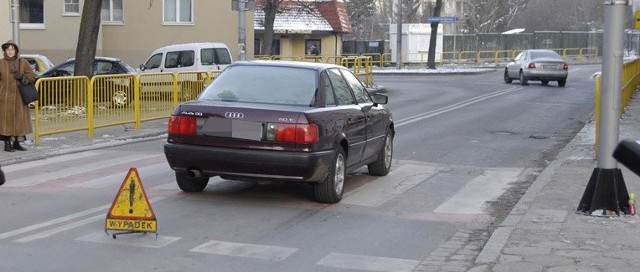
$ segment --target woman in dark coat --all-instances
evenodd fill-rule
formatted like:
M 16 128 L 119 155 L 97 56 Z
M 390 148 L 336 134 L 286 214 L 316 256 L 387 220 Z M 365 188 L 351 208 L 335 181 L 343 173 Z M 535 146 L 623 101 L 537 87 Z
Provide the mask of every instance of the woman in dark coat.
M 4 59 L 0 59 L 0 140 L 4 141 L 4 151 L 11 152 L 15 150 L 25 151 L 26 149 L 19 143 L 26 140 L 26 135 L 32 133 L 32 127 L 30 115 L 28 107 L 23 101 L 18 88 L 19 82 L 22 80 L 35 83 L 36 75 L 31 67 L 26 60 L 19 58 L 19 48 L 13 41 L 9 41 L 1 45 L 4 57 Z

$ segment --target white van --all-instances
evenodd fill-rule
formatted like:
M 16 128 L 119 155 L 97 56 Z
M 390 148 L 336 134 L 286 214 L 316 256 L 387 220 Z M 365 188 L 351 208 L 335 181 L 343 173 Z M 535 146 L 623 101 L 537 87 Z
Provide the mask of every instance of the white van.
M 144 73 L 173 72 L 188 71 L 201 71 L 222 70 L 232 62 L 232 58 L 228 47 L 222 43 L 205 42 L 203 43 L 198 43 L 178 44 L 166 46 L 158 49 L 154 51 L 144 64 L 140 64 L 140 70 Z

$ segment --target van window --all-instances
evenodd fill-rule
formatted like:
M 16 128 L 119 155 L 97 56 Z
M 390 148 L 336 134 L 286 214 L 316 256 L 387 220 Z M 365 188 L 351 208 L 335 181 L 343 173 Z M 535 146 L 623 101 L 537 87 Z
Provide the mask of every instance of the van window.
M 216 62 L 218 64 L 224 65 L 229 64 L 231 64 L 231 58 L 229 54 L 229 51 L 225 48 L 215 48 Z
M 162 53 L 158 53 L 149 58 L 147 62 L 143 65 L 147 68 L 145 69 L 154 69 L 160 67 L 162 57 Z
M 204 65 L 211 65 L 215 64 L 215 59 L 214 52 L 212 48 L 207 48 L 205 49 L 201 49 L 201 64 Z
M 166 53 L 165 68 L 187 67 L 192 66 L 193 66 L 194 62 L 194 51 L 187 50 L 185 51 L 175 51 Z

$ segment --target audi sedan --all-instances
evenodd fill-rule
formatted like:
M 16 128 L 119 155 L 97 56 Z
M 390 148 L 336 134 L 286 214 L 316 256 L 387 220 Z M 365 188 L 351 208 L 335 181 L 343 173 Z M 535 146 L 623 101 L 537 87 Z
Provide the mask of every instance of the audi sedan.
M 171 167 L 175 172 L 177 183 L 182 190 L 188 192 L 204 191 L 210 177 L 217 176 L 226 179 L 246 181 L 281 181 L 313 184 L 315 201 L 325 203 L 338 203 L 343 196 L 345 177 L 348 172 L 366 165 L 370 174 L 382 176 L 390 172 L 395 132 L 391 112 L 385 105 L 389 99 L 383 94 L 370 94 L 357 77 L 343 66 L 317 63 L 268 61 L 235 62 L 228 67 L 203 92 L 196 100 L 180 104 L 169 118 L 167 142 L 164 146 L 164 152 Z
M 568 65 L 557 52 L 550 50 L 537 49 L 535 50 L 525 50 L 518 54 L 516 58 L 507 65 L 504 72 L 504 83 L 511 83 L 514 79 L 519 80 L 521 85 L 527 85 L 530 80 L 540 81 L 542 85 L 546 85 L 551 81 L 557 81 L 559 87 L 565 87 L 568 74 Z

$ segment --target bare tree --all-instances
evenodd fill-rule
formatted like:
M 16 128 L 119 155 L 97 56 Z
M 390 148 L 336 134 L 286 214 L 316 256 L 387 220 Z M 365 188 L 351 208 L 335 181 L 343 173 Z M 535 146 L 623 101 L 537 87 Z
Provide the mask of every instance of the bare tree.
M 431 22 L 431 31 L 429 47 L 428 51 L 427 68 L 430 69 L 436 69 L 435 58 L 438 27 L 438 22 Z M 439 17 L 441 13 L 442 4 L 442 0 L 436 0 L 436 3 L 434 7 L 434 11 L 433 16 Z
M 271 55 L 272 51 L 271 46 L 272 48 L 274 30 L 273 28 L 276 15 L 280 7 L 282 0 L 264 0 L 264 4 L 263 9 L 265 15 L 264 26 L 264 40 L 262 46 L 261 52 L 264 54 Z
M 489 33 L 502 32 L 508 29 L 513 23 L 516 16 L 523 12 L 529 0 L 478 0 L 474 1 L 464 1 L 465 21 L 465 28 L 471 33 Z M 560 1 L 554 1 L 553 8 L 556 8 Z
M 74 69 L 74 75 L 83 75 L 89 77 L 91 77 L 93 73 L 93 64 L 96 52 L 97 42 L 100 27 L 101 17 L 101 12 L 102 0 L 85 0 L 81 20 L 76 51 L 76 61 Z

